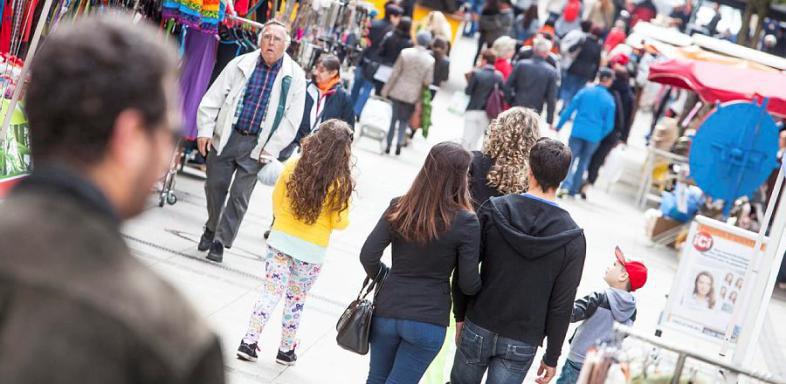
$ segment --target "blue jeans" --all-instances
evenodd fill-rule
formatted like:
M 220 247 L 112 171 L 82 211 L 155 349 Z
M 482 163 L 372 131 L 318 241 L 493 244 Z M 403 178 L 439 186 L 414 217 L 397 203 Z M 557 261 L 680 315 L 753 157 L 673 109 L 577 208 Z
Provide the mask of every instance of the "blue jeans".
M 359 118 L 374 86 L 372 82 L 364 78 L 362 68 L 358 65 L 355 70 L 353 85 L 351 92 L 351 100 L 353 104 L 353 108 L 356 116 Z
M 484 374 L 488 370 L 486 384 L 522 384 L 536 354 L 537 347 L 527 343 L 503 337 L 466 320 L 463 327 L 451 374 L 451 384 L 480 384 Z
M 583 364 L 574 362 L 570 360 L 566 360 L 565 364 L 556 383 L 557 384 L 575 384 L 579 377 Z
M 588 168 L 594 153 L 597 149 L 600 143 L 593 143 L 580 138 L 570 137 L 568 144 L 573 156 L 569 172 L 562 186 L 562 188 L 567 190 L 569 195 L 574 196 L 579 192 L 583 184 L 584 175 Z
M 418 383 L 432 361 L 437 355 L 442 347 L 446 332 L 446 327 L 428 323 L 409 320 L 403 320 L 374 316 L 371 329 L 370 340 L 370 369 L 367 384 L 401 384 Z
M 563 110 L 567 107 L 574 97 L 580 90 L 586 86 L 587 82 L 583 77 L 577 76 L 566 71 L 564 76 L 562 78 L 560 93 L 560 98 L 563 102 L 562 110 Z

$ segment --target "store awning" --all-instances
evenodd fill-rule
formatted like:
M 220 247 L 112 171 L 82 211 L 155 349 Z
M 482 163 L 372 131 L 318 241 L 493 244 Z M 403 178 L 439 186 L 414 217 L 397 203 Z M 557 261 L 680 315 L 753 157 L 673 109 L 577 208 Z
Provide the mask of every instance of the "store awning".
M 713 62 L 692 60 L 681 58 L 671 58 L 650 65 L 649 74 L 650 81 L 673 86 L 694 91 L 707 103 L 723 102 L 738 100 L 759 100 L 769 97 L 768 112 L 781 117 L 786 117 L 786 75 L 782 73 L 756 70 L 736 67 Z

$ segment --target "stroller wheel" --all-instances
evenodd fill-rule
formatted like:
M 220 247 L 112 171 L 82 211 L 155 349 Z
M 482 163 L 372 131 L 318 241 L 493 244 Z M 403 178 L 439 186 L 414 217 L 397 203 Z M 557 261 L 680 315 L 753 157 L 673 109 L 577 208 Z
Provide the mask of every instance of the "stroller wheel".
M 166 202 L 170 205 L 172 205 L 176 204 L 178 200 L 176 195 L 172 192 L 169 192 L 166 198 Z

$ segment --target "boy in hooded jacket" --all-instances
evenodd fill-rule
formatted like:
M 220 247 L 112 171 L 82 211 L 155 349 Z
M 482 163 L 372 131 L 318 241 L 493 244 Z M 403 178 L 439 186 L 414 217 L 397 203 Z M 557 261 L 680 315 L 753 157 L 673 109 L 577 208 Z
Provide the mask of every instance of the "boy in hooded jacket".
M 626 325 L 630 325 L 635 321 L 636 313 L 636 301 L 632 292 L 640 288 L 645 284 L 647 277 L 647 267 L 639 261 L 628 261 L 619 247 L 615 247 L 615 263 L 607 269 L 603 278 L 610 287 L 602 291 L 595 292 L 575 301 L 571 318 L 571 322 L 584 321 L 577 329 L 571 340 L 571 349 L 557 384 L 573 384 L 577 382 L 588 349 L 600 342 L 612 339 L 614 323 L 617 322 Z

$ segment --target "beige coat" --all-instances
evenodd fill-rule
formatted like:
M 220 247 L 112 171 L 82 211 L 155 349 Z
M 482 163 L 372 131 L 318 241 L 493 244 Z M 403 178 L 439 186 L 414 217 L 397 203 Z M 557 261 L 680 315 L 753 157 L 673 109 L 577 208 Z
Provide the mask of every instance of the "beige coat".
M 432 83 L 435 60 L 424 47 L 417 47 L 404 49 L 395 63 L 393 70 L 389 79 L 382 90 L 382 96 L 388 98 L 407 103 L 414 104 L 420 99 L 423 88 L 428 86 Z

